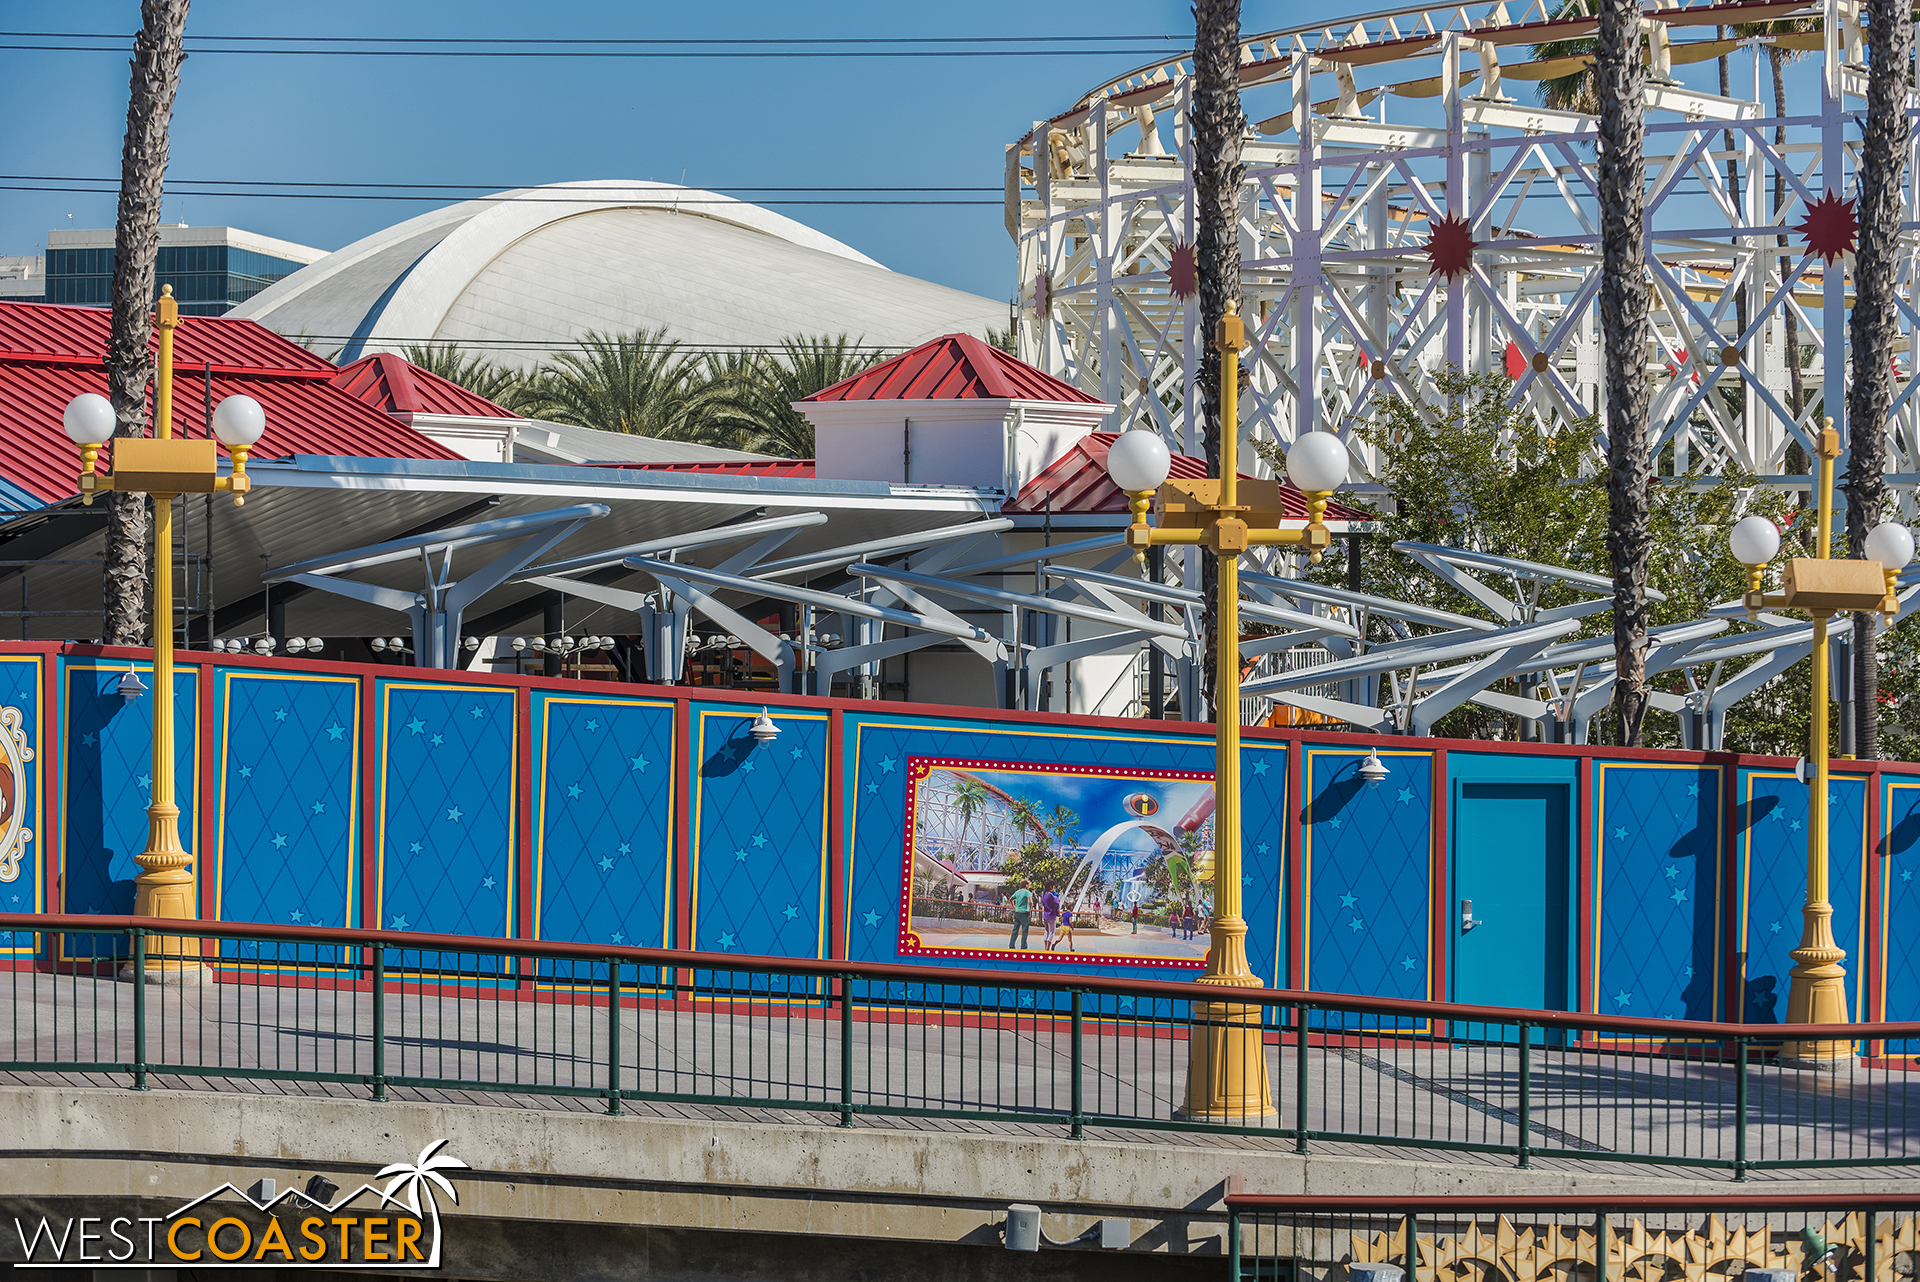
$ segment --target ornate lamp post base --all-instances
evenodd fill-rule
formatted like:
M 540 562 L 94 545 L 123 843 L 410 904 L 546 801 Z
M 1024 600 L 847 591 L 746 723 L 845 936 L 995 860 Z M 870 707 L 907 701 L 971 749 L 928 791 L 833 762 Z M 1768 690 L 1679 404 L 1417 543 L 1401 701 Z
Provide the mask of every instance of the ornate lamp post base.
M 1846 1000 L 1844 959 L 1847 953 L 1834 942 L 1831 929 L 1832 905 L 1821 900 L 1803 905 L 1804 930 L 1802 943 L 1789 953 L 1796 963 L 1790 973 L 1787 1024 L 1837 1025 L 1849 1022 Z M 1807 1040 L 1784 1043 L 1776 1062 L 1778 1066 L 1829 1071 L 1848 1069 L 1854 1066 L 1855 1050 L 1852 1042 L 1832 1040 Z
M 1265 1052 L 1261 1005 L 1225 1001 L 1195 1003 L 1192 1011 L 1186 1103 L 1176 1116 L 1188 1120 L 1228 1123 L 1276 1116 Z M 1243 918 L 1217 918 L 1213 926 L 1214 949 L 1220 956 L 1218 967 L 1195 980 L 1195 985 L 1255 988 L 1263 986 L 1245 961 L 1244 942 L 1246 927 Z

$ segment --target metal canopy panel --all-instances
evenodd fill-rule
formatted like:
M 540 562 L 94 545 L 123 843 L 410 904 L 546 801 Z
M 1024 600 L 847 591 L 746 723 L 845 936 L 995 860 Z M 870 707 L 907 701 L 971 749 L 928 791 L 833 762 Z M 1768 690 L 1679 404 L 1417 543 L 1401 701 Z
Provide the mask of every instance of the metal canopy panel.
M 249 468 L 256 486 L 241 509 L 217 495 L 210 509 L 215 608 L 253 602 L 240 617 L 223 616 L 219 631 L 238 634 L 263 630 L 262 577 L 268 567 L 347 551 L 441 526 L 540 513 L 579 503 L 605 503 L 612 510 L 548 552 L 553 561 L 720 524 L 756 513 L 823 512 L 828 522 L 800 531 L 786 548 L 795 554 L 995 516 L 999 494 L 966 490 L 895 489 L 883 483 L 727 477 L 477 463 L 304 457 Z M 32 572 L 30 639 L 58 639 L 97 627 L 96 617 L 55 612 L 96 612 L 101 599 L 98 564 L 54 564 L 52 560 L 98 556 L 103 539 L 96 531 L 53 551 Z M 287 596 L 288 631 L 302 635 L 341 636 L 388 635 L 396 630 L 392 612 L 315 592 Z M 544 588 L 508 583 L 484 596 L 468 614 L 475 619 L 525 601 L 531 615 Z M 362 583 L 418 591 L 418 563 L 399 562 L 355 574 Z M 207 506 L 188 499 L 187 550 L 196 556 L 207 550 Z M 66 516 L 31 516 L 0 526 L 0 539 L 46 521 L 94 524 Z M 0 572 L 0 599 L 18 589 L 18 571 Z M 630 574 L 633 584 L 650 586 L 644 575 Z

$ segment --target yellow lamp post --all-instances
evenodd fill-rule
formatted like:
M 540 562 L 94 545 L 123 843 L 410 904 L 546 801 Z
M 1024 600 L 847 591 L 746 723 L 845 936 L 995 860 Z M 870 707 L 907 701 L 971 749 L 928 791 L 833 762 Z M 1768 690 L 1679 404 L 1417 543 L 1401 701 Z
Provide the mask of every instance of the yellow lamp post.
M 254 399 L 240 394 L 224 398 L 214 413 L 213 430 L 233 458 L 232 476 L 219 476 L 214 440 L 172 438 L 173 337 L 179 314 L 170 286 L 163 286 L 157 309 L 159 334 L 154 429 L 152 438 L 122 438 L 114 443 L 112 474 L 96 472 L 99 451 L 113 436 L 115 417 L 110 401 L 95 393 L 82 394 L 67 405 L 62 427 L 79 448 L 83 464 L 78 486 L 85 505 L 100 491 L 145 492 L 154 498 L 153 673 L 152 787 L 147 848 L 134 859 L 141 869 L 136 879 L 136 915 L 196 919 L 190 854 L 181 845 L 174 781 L 172 500 L 181 493 L 231 492 L 237 506 L 251 486 L 245 472 L 246 455 L 264 431 L 265 413 Z M 163 979 L 197 967 L 198 943 L 170 936 L 149 941 L 149 977 Z
M 1143 431 L 1123 432 L 1109 451 L 1109 476 L 1129 495 L 1132 520 L 1125 539 L 1139 560 L 1154 545 L 1199 546 L 1218 558 L 1214 890 L 1211 945 L 1200 985 L 1254 988 L 1263 986 L 1247 961 L 1242 909 L 1239 687 L 1238 560 L 1252 546 L 1306 547 L 1316 563 L 1331 540 L 1322 518 L 1331 492 L 1347 478 L 1347 449 L 1333 435 L 1315 432 L 1302 437 L 1287 454 L 1287 474 L 1308 497 L 1310 520 L 1305 529 L 1280 529 L 1284 509 L 1277 480 L 1240 480 L 1236 471 L 1238 352 L 1244 341 L 1243 320 L 1231 311 L 1221 319 L 1217 341 L 1221 356 L 1221 457 L 1219 478 L 1169 481 L 1170 455 L 1158 435 Z M 1185 1111 L 1192 1118 L 1228 1120 L 1274 1114 L 1264 1053 L 1260 1006 L 1230 1002 L 1196 1003 Z M 1158 492 L 1160 523 L 1149 527 L 1146 514 Z
M 1796 961 L 1790 973 L 1787 1024 L 1837 1025 L 1850 1022 L 1845 995 L 1844 951 L 1834 939 L 1828 887 L 1829 795 L 1828 713 L 1829 695 L 1828 621 L 1834 613 L 1879 611 L 1890 621 L 1900 608 L 1895 595 L 1897 575 L 1914 554 L 1913 536 L 1902 524 L 1883 523 L 1870 532 L 1866 546 L 1870 560 L 1834 559 L 1830 556 L 1834 465 L 1840 442 L 1828 418 L 1818 440 L 1819 490 L 1815 558 L 1791 558 L 1786 565 L 1783 594 L 1763 593 L 1764 571 L 1779 550 L 1779 533 L 1768 519 L 1753 515 L 1736 524 L 1729 537 L 1730 551 L 1749 571 L 1744 603 L 1751 619 L 1763 606 L 1803 609 L 1813 620 L 1810 751 L 1811 763 L 1806 883 L 1801 941 L 1789 954 Z M 1780 1057 L 1811 1067 L 1837 1067 L 1852 1057 L 1852 1043 L 1833 1040 L 1805 1040 L 1784 1045 Z

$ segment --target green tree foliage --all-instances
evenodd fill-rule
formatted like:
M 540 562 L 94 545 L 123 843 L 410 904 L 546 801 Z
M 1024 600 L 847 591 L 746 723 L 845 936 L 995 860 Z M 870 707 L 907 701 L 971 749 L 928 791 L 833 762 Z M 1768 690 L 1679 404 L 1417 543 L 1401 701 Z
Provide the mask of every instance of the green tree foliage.
M 701 386 L 699 361 L 681 354 L 679 342 L 667 338 L 665 328 L 612 336 L 590 331 L 579 341 L 579 351 L 562 353 L 538 373 L 528 399 L 529 412 L 535 417 L 597 429 L 662 439 L 697 440 L 703 436 L 694 408 Z
M 1469 548 L 1607 575 L 1605 478 L 1589 473 L 1597 453 L 1598 427 L 1592 416 L 1557 423 L 1549 434 L 1538 431 L 1525 407 L 1508 407 L 1513 385 L 1502 375 L 1443 371 L 1435 378 L 1443 404 L 1424 408 L 1400 399 L 1385 400 L 1359 433 L 1378 452 L 1387 498 L 1377 516 L 1385 531 L 1362 561 L 1364 591 L 1490 619 L 1494 616 L 1385 546 L 1403 540 Z M 1653 603 L 1653 627 L 1694 620 L 1745 591 L 1744 572 L 1726 550 L 1726 533 L 1738 518 L 1755 513 L 1768 516 L 1783 528 L 1783 556 L 1813 556 L 1816 512 L 1789 507 L 1787 496 L 1738 473 L 1729 462 L 1715 465 L 1724 480 L 1709 485 L 1696 471 L 1674 476 L 1670 450 L 1650 496 L 1654 547 L 1650 585 L 1667 599 Z M 1726 745 L 1733 750 L 1794 756 L 1806 750 L 1810 666 L 1805 661 L 1732 708 Z M 1907 626 L 1883 635 L 1881 708 L 1885 755 L 1905 757 L 1920 751 L 1920 638 Z M 1435 733 L 1475 738 L 1514 738 L 1518 725 L 1505 715 L 1470 704 L 1444 717 Z M 1656 708 L 1646 722 L 1648 746 L 1679 746 L 1677 718 Z M 1347 582 L 1345 545 L 1338 545 L 1312 576 L 1333 585 Z M 1580 637 L 1609 636 L 1610 616 L 1604 612 L 1584 619 Z M 1654 678 L 1655 690 L 1678 694 L 1686 689 L 1684 674 L 1669 671 Z M 1539 602 L 1548 607 L 1575 599 L 1570 589 L 1549 588 Z M 1595 739 L 1605 743 L 1613 728 L 1603 715 L 1592 722 Z M 1844 537 L 1836 530 L 1832 554 L 1845 555 Z M 1748 660 L 1734 660 L 1721 675 L 1728 680 Z M 1389 639 L 1383 624 L 1375 624 L 1374 642 Z M 1730 637 L 1748 626 L 1736 619 Z
M 481 355 L 467 351 L 455 344 L 429 344 L 404 347 L 403 354 L 408 362 L 478 395 L 515 414 L 523 413 L 532 400 L 532 381 L 523 373 L 503 367 Z
M 710 361 L 698 405 L 702 436 L 712 443 L 794 458 L 814 456 L 814 428 L 804 415 L 792 408 L 792 404 L 859 373 L 882 359 L 876 352 L 844 334 L 785 338 L 776 349 Z
M 1077 865 L 1077 860 L 1061 856 L 1044 843 L 1036 841 L 1027 844 L 1007 860 L 1002 870 L 1006 880 L 1003 885 L 1003 894 L 1010 895 L 1014 890 L 1025 887 L 1037 894 L 1050 886 L 1057 892 L 1064 890 Z

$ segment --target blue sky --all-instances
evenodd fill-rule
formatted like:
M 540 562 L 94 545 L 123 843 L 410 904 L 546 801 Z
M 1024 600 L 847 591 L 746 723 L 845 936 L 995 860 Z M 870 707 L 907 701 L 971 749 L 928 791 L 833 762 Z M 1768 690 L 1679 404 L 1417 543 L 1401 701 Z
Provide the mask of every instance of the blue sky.
M 173 126 L 172 178 L 515 185 L 576 179 L 639 178 L 716 185 L 997 186 L 1006 143 L 1101 79 L 1149 60 L 1141 55 L 911 59 L 480 59 L 205 56 L 188 59 Z M 1191 36 L 1187 0 L 1113 0 L 1099 7 L 990 0 L 963 6 L 862 3 L 623 4 L 592 0 L 527 5 L 341 0 L 323 7 L 194 0 L 187 30 L 204 35 L 742 38 L 845 36 L 1087 36 L 1090 11 L 1104 34 Z M 126 59 L 119 54 L 0 51 L 0 117 L 9 121 L 7 174 L 117 177 L 127 98 Z M 1001 299 L 1009 294 L 1015 262 L 997 204 L 967 207 L 778 207 L 898 269 Z M 418 203 L 200 197 L 167 203 L 166 220 L 229 224 L 330 250 L 432 206 Z M 0 203 L 0 253 L 36 253 L 48 228 L 110 226 L 113 196 L 10 191 Z M 9 0 L 3 26 L 10 32 L 130 32 L 138 23 L 138 4 Z M 1311 0 L 1248 6 L 1248 21 L 1264 29 L 1357 7 Z
M 640 178 L 720 186 L 999 186 L 1006 144 L 1101 80 L 1150 60 L 1141 52 L 1076 56 L 879 59 L 504 59 L 202 55 L 188 60 L 174 121 L 171 175 L 175 179 L 516 185 L 565 180 Z M 743 0 L 728 5 L 560 0 L 539 5 L 341 0 L 324 7 L 194 0 L 189 35 L 666 38 L 1172 36 L 1166 47 L 1185 48 L 1193 23 L 1187 0 L 1108 0 L 1099 6 L 983 0 L 967 6 L 850 2 L 802 6 Z M 7 174 L 117 178 L 126 107 L 127 65 L 123 54 L 0 51 L 0 116 L 9 122 Z M 774 206 L 897 269 L 996 298 L 1010 294 L 1015 259 L 994 194 L 980 206 Z M 197 197 L 167 202 L 166 220 L 235 225 L 330 250 L 433 206 L 415 202 Z M 113 195 L 7 191 L 0 203 L 0 253 L 36 253 L 48 228 L 110 226 Z M 131 32 L 139 15 L 134 0 L 8 0 L 3 27 L 12 32 Z M 1248 33 L 1375 9 L 1339 0 L 1249 0 L 1242 15 Z

